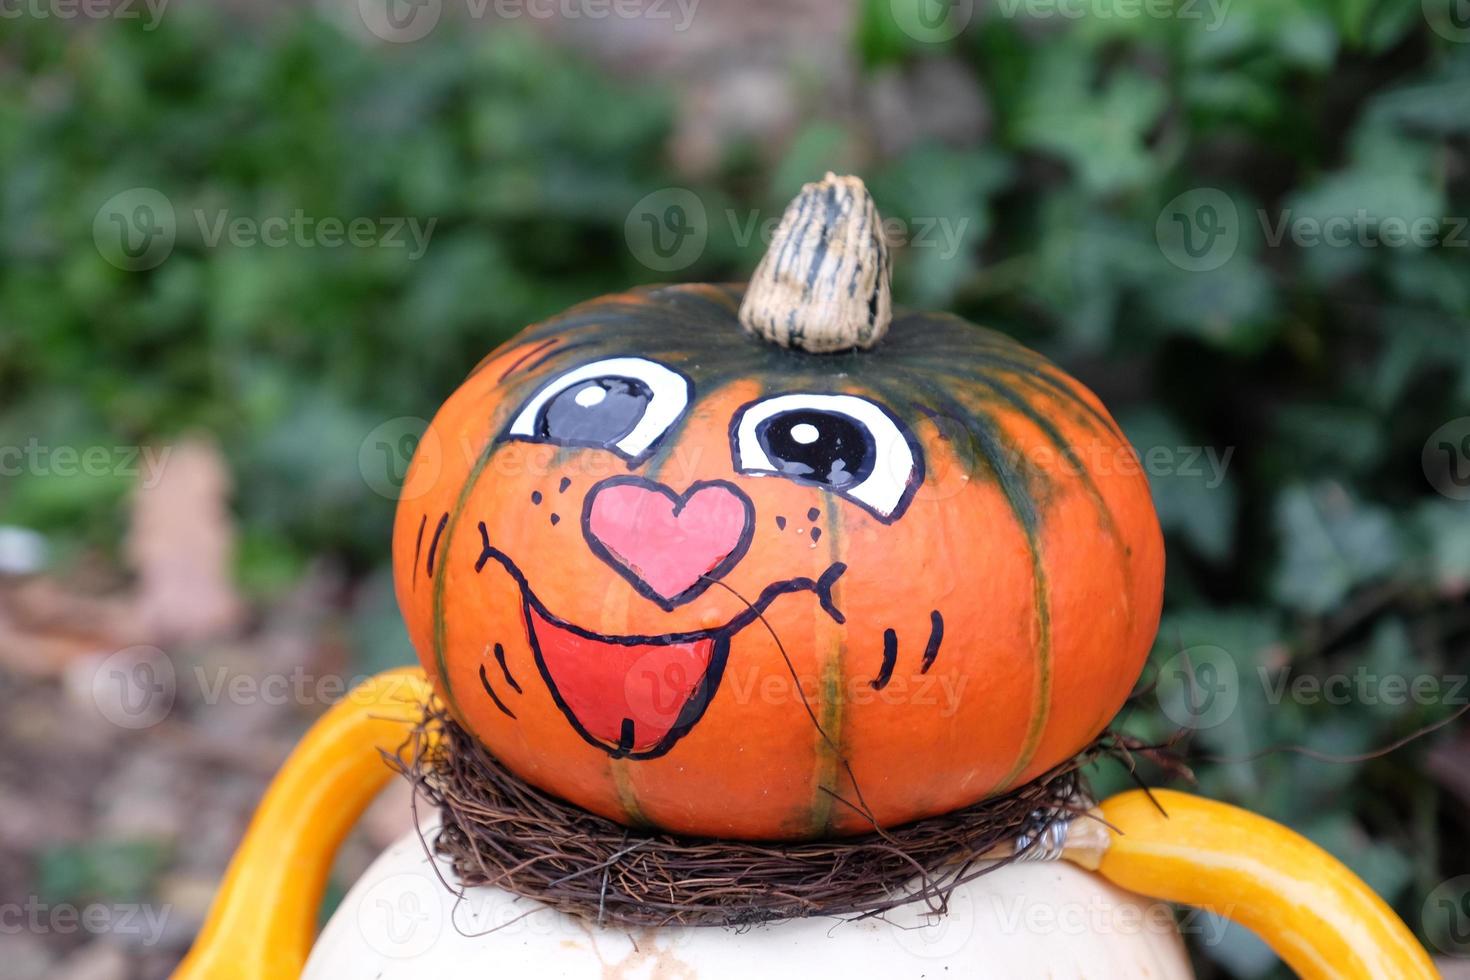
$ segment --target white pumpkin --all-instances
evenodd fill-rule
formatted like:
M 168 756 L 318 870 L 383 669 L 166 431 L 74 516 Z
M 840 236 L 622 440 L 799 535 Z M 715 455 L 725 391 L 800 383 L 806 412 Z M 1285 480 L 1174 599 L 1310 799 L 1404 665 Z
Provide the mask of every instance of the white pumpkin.
M 606 929 L 495 887 L 470 888 L 460 899 L 443 884 L 456 880 L 443 859 L 430 860 L 417 834 L 410 833 L 384 852 L 351 889 L 319 937 L 305 970 L 304 980 L 463 978 L 557 978 L 563 980 L 810 980 L 823 976 L 850 978 L 986 978 L 1071 977 L 1179 980 L 1193 976 L 1170 906 L 1133 895 L 1066 861 L 1013 863 L 956 889 L 945 917 L 928 917 L 922 905 L 907 905 L 884 918 L 853 922 L 828 919 L 790 920 L 742 930 L 712 928 Z

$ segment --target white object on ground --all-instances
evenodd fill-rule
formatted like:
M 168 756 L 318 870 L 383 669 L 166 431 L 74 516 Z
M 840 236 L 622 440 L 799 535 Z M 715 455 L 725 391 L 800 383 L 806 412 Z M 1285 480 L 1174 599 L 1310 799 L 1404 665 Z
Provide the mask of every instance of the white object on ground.
M 0 574 L 21 575 L 33 574 L 40 571 L 46 564 L 49 550 L 46 539 L 42 534 L 27 528 L 6 525 L 0 527 Z
M 1170 906 L 1133 895 L 1066 861 L 1013 863 L 959 887 L 951 897 L 949 915 L 931 922 L 919 905 L 905 906 L 882 919 L 851 922 L 822 919 L 791 920 L 740 931 L 713 928 L 605 929 L 496 888 L 472 888 L 461 901 L 442 884 L 416 833 L 410 833 L 380 855 L 346 896 L 317 941 L 303 980 L 408 980 L 494 977 L 533 980 L 818 980 L 822 977 L 894 980 L 947 977 L 957 980 L 1057 978 L 1184 980 L 1193 976 Z M 436 859 L 439 876 L 455 881 L 445 861 Z

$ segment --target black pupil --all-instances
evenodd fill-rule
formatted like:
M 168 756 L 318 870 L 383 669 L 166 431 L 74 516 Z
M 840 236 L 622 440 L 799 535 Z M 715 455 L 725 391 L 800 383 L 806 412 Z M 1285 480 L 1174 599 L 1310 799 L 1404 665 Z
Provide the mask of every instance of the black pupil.
M 833 487 L 844 487 L 858 484 L 872 472 L 875 453 L 872 438 L 864 425 L 846 415 L 815 410 L 793 410 L 776 415 L 760 424 L 757 430 L 757 439 L 775 467 L 785 475 Z
M 633 430 L 653 396 L 650 387 L 637 379 L 609 377 L 589 380 L 572 385 L 552 397 L 541 410 L 537 425 L 538 435 L 542 438 L 582 445 L 612 446 Z

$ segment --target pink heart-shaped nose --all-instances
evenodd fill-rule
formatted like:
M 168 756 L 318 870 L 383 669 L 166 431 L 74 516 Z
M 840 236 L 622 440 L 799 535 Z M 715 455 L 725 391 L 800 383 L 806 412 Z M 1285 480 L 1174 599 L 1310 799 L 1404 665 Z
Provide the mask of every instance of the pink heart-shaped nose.
M 584 510 L 583 531 L 591 549 L 648 598 L 668 609 L 693 599 L 740 560 L 748 546 L 753 526 L 753 507 L 747 496 L 732 484 L 722 481 L 701 481 L 690 486 L 682 496 L 663 484 L 631 476 L 605 479 L 590 491 Z

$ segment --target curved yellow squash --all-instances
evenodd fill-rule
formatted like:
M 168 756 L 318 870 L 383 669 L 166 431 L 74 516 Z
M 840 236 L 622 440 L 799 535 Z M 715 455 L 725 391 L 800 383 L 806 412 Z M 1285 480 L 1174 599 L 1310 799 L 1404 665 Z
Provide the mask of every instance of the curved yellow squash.
M 432 688 L 420 668 L 416 667 L 384 672 L 361 684 L 315 722 L 273 780 L 231 862 L 200 935 L 174 977 L 190 980 L 286 980 L 299 977 L 314 941 L 319 912 L 331 865 L 341 841 L 392 773 L 380 752 L 395 753 L 421 718 Z
M 1341 862 L 1302 836 L 1270 820 L 1234 806 L 1168 790 L 1135 790 L 1114 796 L 1100 805 L 1101 816 L 1114 831 L 1098 866 L 1099 872 L 1119 886 L 1145 895 L 1207 909 L 1251 928 L 1302 977 L 1412 980 L 1439 977 L 1429 957 L 1395 913 Z
M 1103 803 L 1098 811 L 1112 831 L 1102 853 L 1079 851 L 1074 858 L 1121 887 L 1146 896 L 1203 907 L 1250 927 L 1304 978 L 1436 978 L 1431 961 L 1401 921 L 1362 881 L 1322 849 L 1274 822 L 1235 807 L 1176 792 L 1159 789 L 1152 794 L 1167 816 L 1141 790 L 1120 794 Z M 362 684 L 312 726 L 271 784 L 232 861 L 194 948 L 175 974 L 176 980 L 286 980 L 299 977 L 314 942 L 319 909 L 331 864 L 341 840 L 392 773 L 380 754 L 398 750 L 431 695 L 430 684 L 418 667 L 386 672 Z

